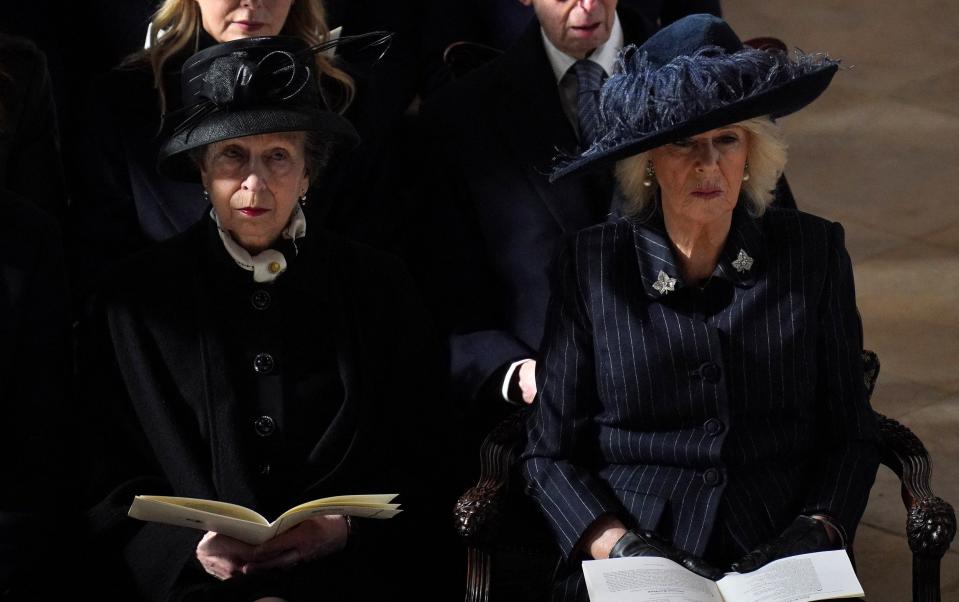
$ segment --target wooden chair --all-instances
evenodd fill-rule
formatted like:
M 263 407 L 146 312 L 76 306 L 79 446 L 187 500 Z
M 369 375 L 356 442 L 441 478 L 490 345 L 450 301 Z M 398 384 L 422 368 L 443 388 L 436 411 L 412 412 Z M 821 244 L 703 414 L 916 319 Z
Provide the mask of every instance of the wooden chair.
M 523 407 L 508 416 L 487 436 L 481 447 L 480 476 L 477 483 L 460 497 L 454 511 L 458 531 L 467 546 L 466 602 L 490 602 L 522 600 L 528 602 L 546 601 L 555 568 L 560 560 L 560 554 L 552 542 L 544 521 L 525 494 L 522 478 L 514 468 L 526 442 L 525 431 L 529 408 Z M 877 413 L 881 437 L 881 463 L 894 471 L 901 481 L 901 493 L 907 515 L 906 528 L 908 543 L 913 555 L 913 602 L 940 602 L 940 564 L 956 533 L 956 516 L 951 505 L 933 494 L 931 487 L 931 461 L 923 444 L 907 427 L 892 419 Z M 880 368 L 877 354 L 864 350 L 865 382 L 868 397 L 872 395 Z

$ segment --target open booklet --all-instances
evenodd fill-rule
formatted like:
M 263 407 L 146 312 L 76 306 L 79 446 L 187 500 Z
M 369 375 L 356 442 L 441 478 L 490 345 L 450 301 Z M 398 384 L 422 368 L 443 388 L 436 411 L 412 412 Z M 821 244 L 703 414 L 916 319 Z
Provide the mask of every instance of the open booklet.
M 845 550 L 835 550 L 794 556 L 774 561 L 751 573 L 729 573 L 717 582 L 710 581 L 665 558 L 649 557 L 632 557 L 590 561 L 584 561 L 582 565 L 591 602 L 793 602 L 862 597 L 863 591 Z
M 324 498 L 304 503 L 290 509 L 271 522 L 258 513 L 243 506 L 217 501 L 192 498 L 145 495 L 136 496 L 128 512 L 128 516 L 142 520 L 217 532 L 250 544 L 258 545 L 289 529 L 313 516 L 338 514 L 364 518 L 388 519 L 401 512 L 398 504 L 390 503 L 398 494 L 375 494 L 371 495 L 349 495 Z

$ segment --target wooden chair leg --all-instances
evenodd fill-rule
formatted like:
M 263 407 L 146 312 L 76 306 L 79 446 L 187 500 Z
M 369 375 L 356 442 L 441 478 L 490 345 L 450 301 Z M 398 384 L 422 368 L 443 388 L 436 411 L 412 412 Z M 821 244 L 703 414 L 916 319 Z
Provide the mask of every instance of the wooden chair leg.
M 876 413 L 882 440 L 881 461 L 899 476 L 901 483 L 901 495 L 907 514 L 906 531 L 908 543 L 913 555 L 913 602 L 940 602 L 940 562 L 955 536 L 957 528 L 956 515 L 951 505 L 933 494 L 931 486 L 931 459 L 922 442 L 906 427 L 897 421 Z
M 910 548 L 913 553 L 913 602 L 941 602 L 940 581 L 940 567 L 942 559 L 956 533 L 956 519 L 953 507 L 939 497 L 929 495 L 914 502 L 910 509 L 907 524 L 907 537 Z M 904 491 L 904 498 L 910 495 Z
M 913 602 L 941 602 L 940 581 L 940 564 L 941 558 L 931 559 L 913 556 Z
M 465 598 L 465 602 L 488 602 L 491 576 L 491 558 L 489 553 L 470 546 L 467 550 L 467 582 Z

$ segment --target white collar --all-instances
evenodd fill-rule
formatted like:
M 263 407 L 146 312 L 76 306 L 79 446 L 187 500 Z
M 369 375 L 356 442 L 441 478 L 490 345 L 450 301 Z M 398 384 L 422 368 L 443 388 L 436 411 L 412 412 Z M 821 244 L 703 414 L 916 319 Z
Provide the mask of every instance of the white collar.
M 236 242 L 228 231 L 220 227 L 219 221 L 215 210 L 211 208 L 210 213 L 217 227 L 218 232 L 226 250 L 238 266 L 248 271 L 252 271 L 255 283 L 272 282 L 282 274 L 287 269 L 287 261 L 283 253 L 274 249 L 267 249 L 254 256 Z M 298 203 L 294 209 L 288 224 L 282 233 L 282 237 L 294 241 L 293 245 L 296 250 L 295 240 L 306 236 L 306 218 Z
M 604 70 L 608 76 L 613 73 L 618 55 L 624 44 L 624 35 L 618 14 L 615 14 L 610 36 L 606 42 L 595 49 L 587 59 L 599 64 Z M 559 50 L 548 38 L 541 27 L 541 34 L 549 61 L 558 83 L 577 59 Z

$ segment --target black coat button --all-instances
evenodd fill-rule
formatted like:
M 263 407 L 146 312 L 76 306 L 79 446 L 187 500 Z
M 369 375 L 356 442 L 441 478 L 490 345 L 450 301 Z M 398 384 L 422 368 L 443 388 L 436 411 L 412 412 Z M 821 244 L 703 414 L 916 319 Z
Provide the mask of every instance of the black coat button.
M 270 476 L 272 468 L 269 463 L 262 463 L 259 467 L 259 472 L 261 476 Z
M 261 374 L 267 374 L 273 371 L 275 367 L 275 361 L 272 355 L 265 353 L 259 353 L 254 358 L 253 363 L 253 367 L 256 373 Z
M 721 378 L 721 369 L 715 362 L 706 362 L 701 365 L 697 371 L 704 381 L 714 384 L 719 382 Z
M 253 292 L 251 296 L 251 304 L 254 309 L 259 310 L 265 310 L 269 308 L 271 304 L 271 296 L 269 292 L 261 289 Z
M 723 475 L 721 471 L 715 468 L 708 468 L 703 474 L 704 483 L 708 486 L 713 487 L 720 485 L 723 481 Z
M 724 429 L 724 425 L 722 421 L 715 418 L 711 418 L 704 423 L 704 428 L 707 434 L 711 436 L 715 436 L 721 433 Z
M 255 431 L 259 436 L 264 437 L 270 436 L 276 429 L 276 425 L 274 420 L 271 416 L 264 415 L 254 419 L 254 427 Z

